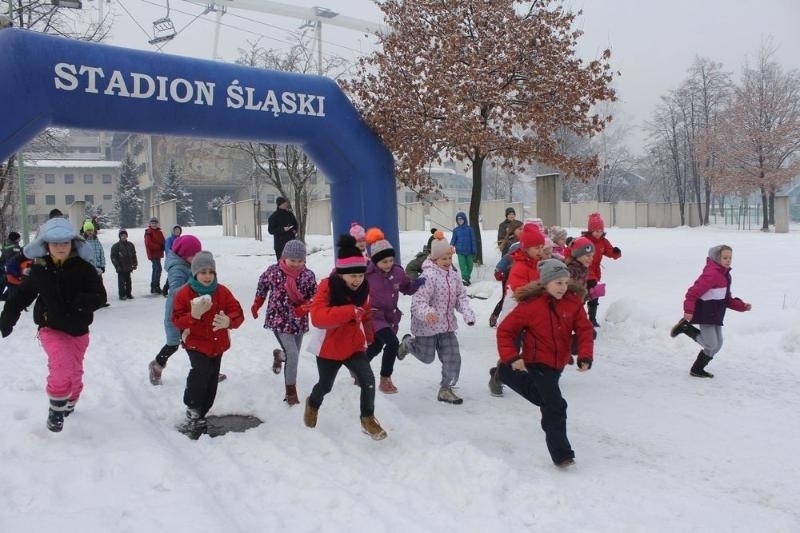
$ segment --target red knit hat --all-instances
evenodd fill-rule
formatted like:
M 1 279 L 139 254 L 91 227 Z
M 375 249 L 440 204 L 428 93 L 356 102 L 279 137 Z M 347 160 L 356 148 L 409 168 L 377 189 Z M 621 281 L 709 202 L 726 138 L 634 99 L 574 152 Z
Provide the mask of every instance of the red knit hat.
M 598 231 L 604 231 L 604 222 L 599 212 L 594 212 L 589 215 L 587 228 L 589 232 Z
M 526 249 L 531 247 L 544 245 L 545 241 L 545 238 L 543 234 L 535 224 L 531 223 L 526 223 L 523 227 L 520 237 L 520 241 L 522 249 Z

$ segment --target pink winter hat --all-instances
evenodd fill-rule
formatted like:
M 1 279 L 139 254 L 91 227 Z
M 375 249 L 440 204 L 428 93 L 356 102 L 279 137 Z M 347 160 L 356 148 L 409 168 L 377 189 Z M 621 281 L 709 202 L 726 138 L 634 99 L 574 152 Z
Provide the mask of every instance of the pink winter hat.
M 356 222 L 352 222 L 350 227 L 349 234 L 358 242 L 364 242 L 366 237 L 366 233 L 364 227 Z
M 172 246 L 172 251 L 181 258 L 185 260 L 197 254 L 202 248 L 200 240 L 196 237 L 192 235 L 181 235 L 174 240 Z

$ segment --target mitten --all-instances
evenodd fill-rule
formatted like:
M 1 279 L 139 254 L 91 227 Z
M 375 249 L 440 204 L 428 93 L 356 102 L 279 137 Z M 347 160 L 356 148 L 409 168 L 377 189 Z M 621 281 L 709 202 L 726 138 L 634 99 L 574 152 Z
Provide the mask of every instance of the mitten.
M 577 360 L 578 365 L 578 369 L 583 370 L 588 370 L 591 368 L 592 364 L 592 359 L 587 357 L 583 357 L 579 356 Z
M 293 312 L 295 317 L 301 318 L 307 315 L 310 311 L 311 303 L 309 302 L 304 302 L 294 307 Z
M 426 281 L 425 277 L 419 276 L 421 277 L 418 277 L 412 281 L 412 286 L 415 290 L 419 288 L 424 285 Z
M 612 250 L 613 250 L 614 253 L 620 256 L 621 256 L 621 252 L 620 248 L 615 246 Z
M 589 290 L 589 295 L 590 299 L 596 299 L 600 297 L 605 296 L 606 293 L 605 288 L 605 283 L 598 283 Z
M 212 331 L 215 331 L 223 329 L 227 329 L 230 325 L 230 319 L 223 311 L 219 311 L 213 318 L 212 323 Z
M 504 273 L 498 270 L 495 270 L 494 273 L 494 278 L 498 281 L 503 281 Z
M 193 318 L 199 320 L 205 312 L 206 312 L 211 308 L 212 304 L 211 298 L 206 295 L 192 299 L 191 304 L 191 309 L 190 313 Z
M 254 319 L 258 319 L 258 311 L 262 306 L 266 298 L 257 295 L 254 299 L 253 303 L 251 307 L 251 312 Z

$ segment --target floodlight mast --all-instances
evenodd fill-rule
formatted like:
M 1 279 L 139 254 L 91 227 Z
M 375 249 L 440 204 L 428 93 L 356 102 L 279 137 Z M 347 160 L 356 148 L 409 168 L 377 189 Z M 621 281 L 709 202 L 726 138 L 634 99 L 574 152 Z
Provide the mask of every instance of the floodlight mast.
M 386 34 L 390 31 L 385 25 L 352 17 L 344 16 L 328 8 L 316 6 L 309 8 L 265 0 L 217 0 L 205 2 L 197 0 L 184 0 L 189 3 L 205 7 L 208 12 L 217 11 L 214 44 L 213 59 L 218 59 L 218 36 L 220 29 L 220 20 L 223 13 L 229 8 L 241 9 L 299 19 L 314 27 L 318 58 L 318 73 L 322 75 L 322 23 L 353 30 L 368 34 Z

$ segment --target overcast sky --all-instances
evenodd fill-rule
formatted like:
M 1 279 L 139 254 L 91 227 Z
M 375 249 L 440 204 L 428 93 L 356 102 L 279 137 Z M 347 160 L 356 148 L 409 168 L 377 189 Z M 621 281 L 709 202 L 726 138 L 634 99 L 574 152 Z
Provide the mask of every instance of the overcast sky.
M 604 48 L 612 47 L 612 66 L 622 74 L 615 83 L 621 101 L 615 114 L 629 129 L 629 145 L 639 151 L 645 141 L 640 125 L 650 117 L 661 96 L 681 83 L 695 56 L 705 57 L 721 63 L 737 76 L 746 58 L 755 55 L 763 39 L 771 37 L 777 49 L 775 59 L 786 69 L 800 69 L 800 0 L 566 0 L 567 7 L 584 10 L 575 25 L 584 31 L 579 51 L 586 59 L 597 57 Z M 287 32 L 298 28 L 302 21 L 236 9 L 223 15 L 218 55 L 229 61 L 238 56 L 237 48 L 246 46 L 246 40 L 259 40 L 262 46 L 272 48 L 288 48 Z M 115 14 L 111 44 L 152 50 L 145 32 L 152 36 L 154 20 L 166 16 L 166 0 L 114 0 L 105 7 Z M 163 48 L 164 52 L 207 58 L 212 56 L 215 15 L 209 14 L 198 17 L 204 8 L 183 0 L 170 0 L 170 16 L 180 34 Z M 323 52 L 352 59 L 373 49 L 374 40 L 357 32 L 323 25 Z M 381 22 L 381 11 L 369 0 L 300 0 L 282 2 L 304 7 L 323 6 L 344 15 L 374 22 Z M 84 0 L 85 9 L 95 9 L 99 0 Z

